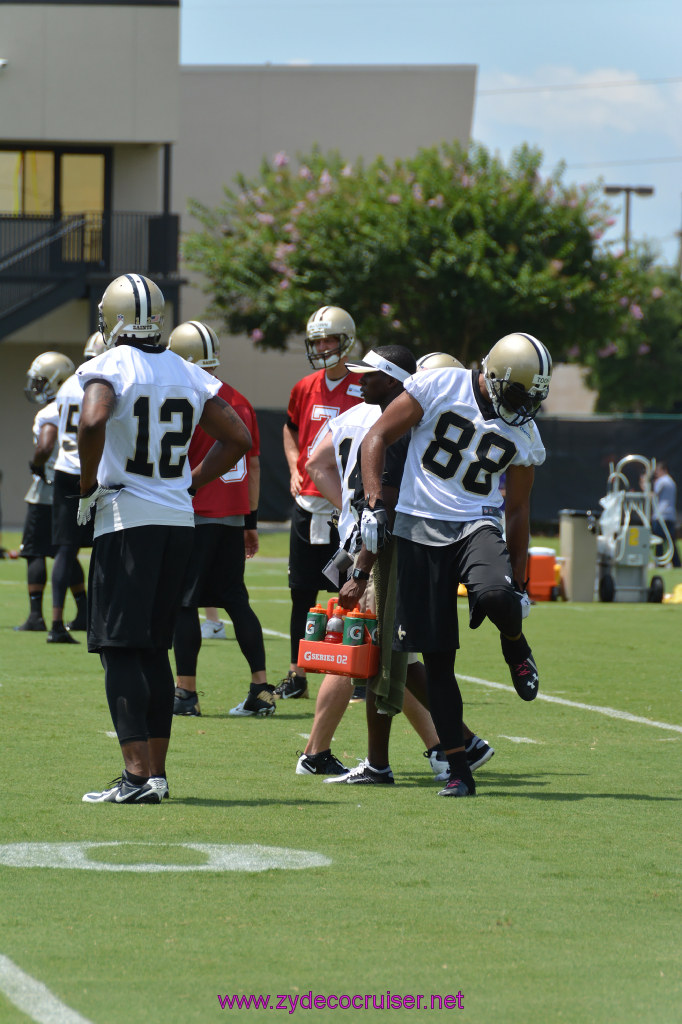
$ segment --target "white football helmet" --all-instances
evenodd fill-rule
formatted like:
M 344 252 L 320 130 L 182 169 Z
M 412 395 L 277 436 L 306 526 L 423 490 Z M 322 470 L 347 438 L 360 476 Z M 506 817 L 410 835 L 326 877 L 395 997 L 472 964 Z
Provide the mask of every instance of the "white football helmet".
M 106 348 L 111 348 L 124 336 L 146 341 L 152 345 L 160 346 L 160 333 L 163 325 L 165 301 L 162 293 L 156 284 L 149 279 L 137 274 L 127 274 L 119 277 L 109 284 L 103 295 L 99 305 L 100 319 L 100 328 Z
M 464 368 L 462 363 L 453 356 L 444 352 L 433 352 L 420 357 L 417 361 L 417 371 L 449 367 Z
M 548 396 L 552 372 L 552 359 L 545 345 L 530 334 L 514 333 L 504 337 L 495 344 L 481 363 L 489 396 L 497 415 L 510 425 L 520 425 L 534 418 L 539 410 L 541 404 Z
M 49 351 L 37 356 L 29 367 L 24 392 L 28 400 L 39 405 L 45 405 L 53 400 L 62 383 L 75 372 L 74 364 L 68 357 L 60 353 Z
M 328 369 L 338 364 L 342 357 L 348 354 L 353 348 L 355 341 L 355 325 L 351 316 L 342 308 L 334 306 L 324 306 L 317 310 L 308 320 L 306 331 L 306 350 L 308 359 L 314 369 Z M 333 336 L 339 338 L 339 344 L 335 350 L 320 353 L 316 351 L 314 342 Z
M 85 360 L 93 358 L 99 355 L 106 350 L 106 347 L 103 335 L 101 331 L 97 331 L 90 336 L 87 341 L 83 352 L 83 356 Z
M 215 331 L 209 326 L 200 322 L 192 320 L 183 323 L 174 328 L 170 336 L 167 347 L 187 361 L 207 369 L 219 366 L 220 343 Z

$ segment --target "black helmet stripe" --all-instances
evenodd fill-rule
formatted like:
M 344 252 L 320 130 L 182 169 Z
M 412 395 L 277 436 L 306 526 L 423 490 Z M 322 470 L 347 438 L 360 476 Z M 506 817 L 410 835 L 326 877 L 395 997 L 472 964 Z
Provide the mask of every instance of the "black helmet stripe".
M 548 352 L 544 345 L 531 335 L 521 332 L 521 336 L 526 337 L 532 344 L 538 356 L 540 370 L 539 372 L 541 376 L 546 377 L 551 375 L 551 364 Z
M 208 359 L 212 354 L 210 348 L 210 336 L 205 326 L 201 323 L 197 321 L 190 321 L 197 331 L 201 340 L 203 348 L 203 358 Z
M 130 283 L 133 291 L 135 302 L 135 324 L 140 325 L 147 325 L 151 314 L 151 297 L 147 281 L 144 277 L 138 275 L 126 274 L 125 277 Z

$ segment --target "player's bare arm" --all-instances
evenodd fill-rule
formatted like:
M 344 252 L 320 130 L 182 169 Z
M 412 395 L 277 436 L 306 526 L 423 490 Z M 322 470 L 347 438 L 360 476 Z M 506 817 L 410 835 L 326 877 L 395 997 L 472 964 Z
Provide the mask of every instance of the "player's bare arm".
M 342 506 L 342 487 L 335 455 L 331 433 L 327 433 L 323 439 L 318 443 L 306 465 L 306 469 L 319 492 L 339 510 Z
M 44 466 L 49 459 L 51 455 L 58 436 L 58 429 L 55 424 L 45 423 L 41 427 L 33 453 L 32 464 L 38 467 Z
M 364 490 L 367 501 L 373 508 L 376 501 L 382 498 L 381 478 L 383 473 L 386 449 L 420 421 L 423 415 L 423 410 L 420 404 L 406 392 L 402 392 L 387 408 L 369 431 L 362 444 L 361 453 Z
M 293 497 L 297 497 L 300 492 L 302 482 L 302 478 L 297 466 L 297 463 L 300 453 L 298 430 L 288 423 L 283 427 L 283 444 L 285 457 L 287 462 L 290 474 L 290 492 Z
M 506 478 L 505 516 L 506 520 L 506 539 L 514 578 L 519 585 L 523 585 L 526 578 L 526 571 L 530 526 L 530 497 L 534 479 L 534 466 L 510 466 L 507 471 Z
M 252 445 L 250 432 L 235 411 L 221 398 L 214 396 L 205 403 L 199 424 L 206 433 L 213 437 L 216 441 L 203 460 L 192 470 L 192 487 L 198 488 L 227 472 L 248 452 Z
M 85 385 L 84 394 L 78 429 L 78 446 L 81 470 L 80 475 L 80 488 L 83 496 L 97 484 L 97 472 L 104 447 L 106 435 L 106 425 L 116 406 L 116 395 L 111 385 L 103 381 L 93 380 Z

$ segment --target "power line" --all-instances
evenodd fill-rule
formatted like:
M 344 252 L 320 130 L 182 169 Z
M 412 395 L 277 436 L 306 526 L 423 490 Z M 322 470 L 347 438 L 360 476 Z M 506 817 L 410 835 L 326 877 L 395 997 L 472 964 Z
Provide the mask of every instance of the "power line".
M 677 83 L 682 82 L 681 76 L 656 79 L 639 79 L 624 81 L 548 85 L 540 86 L 514 87 L 476 91 L 476 96 L 485 96 L 526 93 L 587 90 L 592 91 L 600 89 L 621 88 L 628 88 L 644 86 Z
M 609 160 L 580 163 L 574 163 L 566 164 L 566 169 L 585 169 L 612 166 L 631 166 L 650 164 L 678 163 L 682 162 L 682 155 L 675 157 L 643 158 L 636 159 Z

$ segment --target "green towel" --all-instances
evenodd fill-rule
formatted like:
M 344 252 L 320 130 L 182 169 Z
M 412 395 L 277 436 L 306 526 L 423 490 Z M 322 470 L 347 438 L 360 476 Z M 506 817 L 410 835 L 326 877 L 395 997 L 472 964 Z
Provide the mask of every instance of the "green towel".
M 394 541 L 380 552 L 373 569 L 376 597 L 378 625 L 378 639 L 380 646 L 380 668 L 378 673 L 366 682 L 375 695 L 377 709 L 380 713 L 393 716 L 402 712 L 408 659 L 408 652 L 396 652 L 392 650 L 393 629 L 395 616 L 397 585 L 397 558 Z

